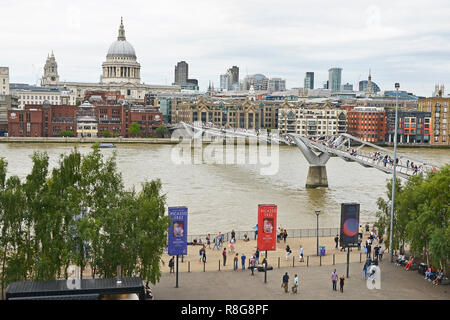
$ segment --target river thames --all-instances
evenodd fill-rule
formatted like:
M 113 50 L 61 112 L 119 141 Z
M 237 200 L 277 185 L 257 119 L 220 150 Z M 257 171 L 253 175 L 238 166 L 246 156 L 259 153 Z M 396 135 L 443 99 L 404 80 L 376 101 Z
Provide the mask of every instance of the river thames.
M 130 145 L 120 144 L 114 149 L 101 149 L 104 156 L 111 156 L 114 150 L 117 154 L 117 164 L 127 188 L 134 186 L 139 190 L 142 181 L 160 178 L 163 184 L 163 192 L 167 194 L 167 206 L 187 206 L 189 210 L 189 234 L 199 234 L 211 232 L 227 232 L 233 230 L 251 230 L 257 221 L 257 204 L 278 204 L 278 225 L 289 228 L 315 228 L 316 224 L 315 209 L 321 210 L 320 227 L 338 227 L 340 218 L 340 204 L 344 202 L 356 202 L 361 204 L 361 222 L 375 221 L 377 208 L 376 203 L 377 198 L 385 195 L 387 179 L 391 176 L 375 169 L 363 167 L 356 163 L 346 162 L 339 158 L 331 158 L 327 165 L 329 188 L 305 189 L 308 167 L 308 163 L 296 147 L 282 146 L 279 150 L 279 170 L 273 175 L 261 175 L 259 165 L 226 165 L 202 163 L 198 164 L 174 164 L 171 158 L 173 145 Z M 73 146 L 68 144 L 6 144 L 0 144 L 0 156 L 8 161 L 8 176 L 17 175 L 23 179 L 31 172 L 31 156 L 34 151 L 44 151 L 48 153 L 51 167 L 57 166 L 60 153 L 69 153 Z M 399 153 L 404 154 L 427 161 L 440 166 L 450 162 L 450 149 L 406 148 L 399 148 Z M 79 146 L 80 153 L 84 154 L 90 151 L 90 145 L 84 144 Z M 237 152 L 245 153 L 245 146 L 238 146 Z

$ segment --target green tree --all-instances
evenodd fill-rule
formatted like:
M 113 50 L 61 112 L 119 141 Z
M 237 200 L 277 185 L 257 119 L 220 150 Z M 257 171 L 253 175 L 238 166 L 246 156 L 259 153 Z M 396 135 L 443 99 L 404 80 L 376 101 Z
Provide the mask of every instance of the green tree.
M 128 129 L 129 134 L 136 137 L 140 135 L 141 131 L 140 125 L 138 123 L 134 122 L 133 121 L 130 125 L 129 130 Z
M 159 280 L 161 273 L 159 266 L 161 256 L 167 239 L 168 217 L 164 215 L 166 197 L 161 192 L 161 182 L 157 180 L 143 183 L 141 192 L 125 190 L 121 174 L 117 169 L 115 152 L 111 158 L 104 159 L 97 142 L 89 154 L 82 156 L 76 148 L 71 153 L 61 155 L 58 165 L 49 173 L 49 159 L 47 153 L 34 152 L 32 170 L 23 183 L 15 176 L 6 179 L 7 161 L 0 158 L 0 249 L 1 285 L 3 290 L 11 281 L 38 280 L 49 280 L 68 277 L 68 268 L 72 263 L 78 266 L 84 271 L 88 265 L 92 271 L 92 276 L 111 277 L 115 275 L 117 263 L 121 263 L 123 272 L 125 276 L 140 275 L 154 283 Z
M 409 178 L 407 182 L 396 191 L 394 223 L 394 249 L 398 248 L 398 244 L 408 245 L 410 251 L 413 255 L 420 256 L 426 259 L 428 264 L 430 259 L 434 264 L 445 268 L 450 255 L 450 230 L 449 222 L 450 220 L 450 165 L 447 164 L 436 172 L 431 172 L 426 176 L 418 175 Z M 387 208 L 388 204 L 384 199 L 380 198 L 377 203 L 379 208 L 378 215 L 380 226 L 388 230 L 387 223 L 389 217 Z M 391 199 L 390 193 L 391 185 L 389 182 L 387 188 L 388 199 Z
M 113 136 L 113 135 L 110 131 L 106 130 L 104 131 L 102 131 L 101 135 L 103 136 L 101 137 L 108 138 Z
M 164 138 L 165 136 L 168 132 L 168 130 L 166 126 L 162 125 L 159 126 L 155 129 L 157 130 L 155 130 L 158 137 Z
M 66 131 L 62 131 L 58 134 L 62 137 L 74 137 L 74 132 L 69 130 L 64 130 Z

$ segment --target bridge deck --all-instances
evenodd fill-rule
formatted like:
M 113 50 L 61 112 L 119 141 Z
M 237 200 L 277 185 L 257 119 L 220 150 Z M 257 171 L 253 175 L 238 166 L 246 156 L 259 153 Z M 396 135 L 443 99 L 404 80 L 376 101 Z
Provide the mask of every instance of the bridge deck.
M 393 154 L 391 150 L 383 148 L 368 142 L 359 139 L 348 134 L 341 134 L 326 140 L 315 141 L 297 134 L 289 133 L 285 135 L 271 134 L 264 130 L 257 131 L 253 130 L 238 129 L 218 127 L 211 124 L 207 124 L 198 123 L 190 124 L 182 122 L 181 127 L 189 131 L 193 131 L 202 132 L 202 136 L 206 135 L 225 138 L 247 138 L 270 143 L 293 145 L 298 145 L 298 143 L 303 143 L 311 150 L 320 154 L 325 153 L 332 157 L 338 157 L 349 162 L 355 162 L 365 167 L 371 168 L 375 168 L 387 174 L 394 174 L 393 161 L 385 163 L 379 156 L 375 158 L 375 152 L 360 149 L 366 145 L 373 148 L 383 156 Z M 403 178 L 407 178 L 412 175 L 425 173 L 436 169 L 439 167 L 429 163 L 401 154 L 397 154 L 398 162 L 396 166 L 396 174 Z M 419 167 L 417 171 L 406 165 L 412 162 L 413 162 Z M 351 141 L 361 144 L 355 149 L 351 148 Z M 348 143 L 348 147 L 344 146 Z

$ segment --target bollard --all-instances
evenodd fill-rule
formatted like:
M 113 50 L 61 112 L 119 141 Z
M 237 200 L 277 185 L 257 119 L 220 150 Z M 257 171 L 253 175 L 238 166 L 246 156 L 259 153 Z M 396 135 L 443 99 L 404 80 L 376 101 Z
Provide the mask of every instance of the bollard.
M 280 257 L 278 257 L 278 268 L 280 268 Z
M 307 268 L 309 265 L 309 256 L 307 256 Z
M 188 272 L 190 272 L 190 261 L 188 261 Z
M 333 265 L 335 265 L 335 254 L 333 254 Z
M 295 267 L 295 255 L 293 258 L 293 267 Z
M 205 267 L 206 263 L 204 261 L 203 266 L 203 272 L 205 272 Z
M 360 251 L 360 264 L 362 261 L 362 253 Z
M 322 266 L 322 255 L 318 256 L 320 257 L 320 266 Z

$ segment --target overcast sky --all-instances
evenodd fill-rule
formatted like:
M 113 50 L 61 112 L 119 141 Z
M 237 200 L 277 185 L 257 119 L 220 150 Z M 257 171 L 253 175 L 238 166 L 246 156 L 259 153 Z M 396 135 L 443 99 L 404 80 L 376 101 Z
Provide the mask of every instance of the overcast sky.
M 315 71 L 315 87 L 322 87 L 327 78 L 329 67 L 343 67 L 342 83 L 350 82 L 356 88 L 358 80 L 367 79 L 369 67 L 372 71 L 372 79 L 383 90 L 394 89 L 394 82 L 400 82 L 401 88 L 419 95 L 430 96 L 436 83 L 444 84 L 450 94 L 450 4 L 449 0 L 421 1 L 346 1 L 324 0 L 319 1 L 263 0 L 195 0 L 185 1 L 177 0 L 153 1 L 114 0 L 106 1 L 0 0 L 0 66 L 9 66 L 11 81 L 34 84 L 42 76 L 46 55 L 53 50 L 58 63 L 60 80 L 98 82 L 109 46 L 117 37 L 121 16 L 123 16 L 127 40 L 134 46 L 141 68 L 141 81 L 151 84 L 171 84 L 174 80 L 174 65 L 182 59 L 189 63 L 189 77 L 198 79 L 201 91 L 206 89 L 210 80 L 219 88 L 219 75 L 235 64 L 239 66 L 241 80 L 247 74 L 261 73 L 269 77 L 281 77 L 287 79 L 287 88 L 302 87 L 306 71 Z

